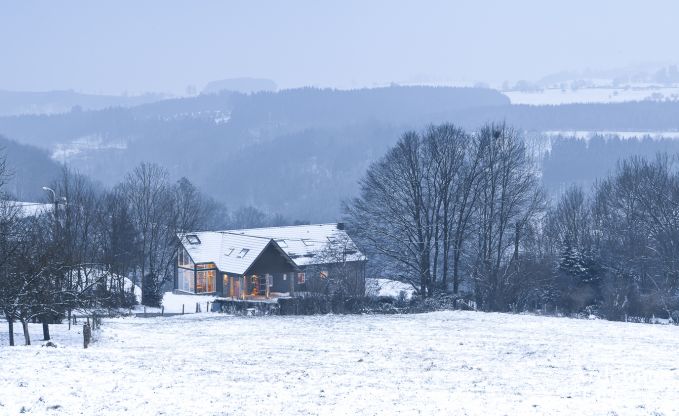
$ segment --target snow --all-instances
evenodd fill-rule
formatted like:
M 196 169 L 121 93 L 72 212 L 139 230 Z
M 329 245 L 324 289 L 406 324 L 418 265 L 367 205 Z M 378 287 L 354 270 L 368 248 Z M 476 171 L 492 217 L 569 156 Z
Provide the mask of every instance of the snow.
M 201 311 L 205 311 L 207 302 L 213 303 L 216 298 L 215 296 L 205 295 L 177 294 L 170 292 L 166 292 L 163 297 L 162 304 L 166 313 L 182 313 L 182 305 L 185 305 L 184 309 L 186 313 L 191 313 L 196 311 L 196 303 L 201 304 Z
M 550 88 L 533 91 L 502 91 L 510 100 L 512 104 L 544 105 L 552 105 L 582 103 L 614 103 L 649 100 L 656 101 L 670 100 L 675 101 L 679 99 L 679 87 L 666 87 L 640 85 L 617 88 L 613 87 L 596 87 L 573 89 Z
M 41 215 L 48 212 L 52 211 L 53 207 L 53 204 L 48 204 L 35 202 L 15 201 L 8 201 L 8 203 L 15 207 L 19 211 L 19 215 L 23 217 L 31 217 Z
M 623 139 L 641 139 L 647 137 L 649 137 L 655 140 L 664 138 L 669 139 L 679 139 L 679 131 L 599 131 L 577 130 L 549 130 L 542 133 L 549 137 L 555 137 L 559 136 L 566 137 L 572 137 L 585 140 L 589 139 L 595 136 L 609 137 L 610 136 L 617 136 Z
M 335 415 L 412 414 L 508 415 L 670 415 L 679 414 L 679 366 L 674 358 L 679 327 L 519 315 L 454 311 L 423 314 L 283 317 L 238 317 L 209 313 L 160 318 L 106 318 L 90 349 L 82 350 L 81 335 L 61 324 L 50 327 L 58 348 L 35 346 L 6 347 L 6 325 L 0 329 L 0 364 L 0 414 L 18 414 L 22 408 L 29 414 L 84 414 L 113 415 L 130 413 L 186 415 L 201 414 L 322 414 Z M 40 325 L 31 325 L 33 339 L 40 339 Z
M 398 298 L 402 291 L 405 295 L 405 299 L 410 299 L 415 291 L 415 289 L 409 284 L 389 279 L 379 278 L 366 278 L 366 291 L 369 295 L 378 296 L 384 296 Z

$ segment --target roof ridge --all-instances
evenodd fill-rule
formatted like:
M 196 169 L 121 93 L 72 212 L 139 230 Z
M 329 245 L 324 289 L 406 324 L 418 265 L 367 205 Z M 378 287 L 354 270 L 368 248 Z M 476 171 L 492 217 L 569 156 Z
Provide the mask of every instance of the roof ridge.
M 326 226 L 337 226 L 338 222 L 332 222 L 330 223 L 304 224 L 293 225 L 277 226 L 259 227 L 251 228 L 246 228 L 234 229 L 219 231 L 222 232 L 246 231 L 264 230 L 266 229 L 279 228 L 294 228 L 303 227 Z
M 234 232 L 230 231 L 226 230 L 228 231 L 213 231 L 216 233 L 233 235 L 237 236 L 241 236 L 255 238 L 270 240 L 274 239 L 271 237 L 258 236 L 241 233 Z

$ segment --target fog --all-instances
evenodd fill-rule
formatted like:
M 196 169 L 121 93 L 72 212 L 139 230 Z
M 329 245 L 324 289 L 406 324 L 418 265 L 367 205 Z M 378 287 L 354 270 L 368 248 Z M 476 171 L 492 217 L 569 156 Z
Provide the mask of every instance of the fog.
M 293 2 L 233 1 L 182 2 L 178 1 L 118 1 L 105 4 L 79 0 L 70 2 L 5 2 L 0 7 L 0 89 L 28 91 L 71 89 L 82 92 L 111 94 L 157 92 L 179 95 L 198 90 L 212 80 L 245 76 L 272 79 L 281 88 L 312 86 L 345 88 L 368 87 L 390 84 L 471 85 L 481 81 L 495 87 L 504 81 L 533 80 L 562 71 L 608 70 L 676 63 L 679 3 L 671 1 L 508 1 L 491 0 L 468 2 L 430 1 L 346 1 L 331 3 L 306 0 Z

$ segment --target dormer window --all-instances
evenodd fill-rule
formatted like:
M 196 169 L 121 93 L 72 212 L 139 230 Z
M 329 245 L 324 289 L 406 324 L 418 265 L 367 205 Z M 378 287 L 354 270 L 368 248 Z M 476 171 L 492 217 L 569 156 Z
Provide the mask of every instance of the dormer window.
M 244 258 L 247 254 L 249 251 L 249 249 L 245 249 L 245 248 L 241 250 L 237 257 L 238 258 Z
M 201 242 L 197 235 L 193 234 L 189 234 L 187 236 L 186 234 L 186 239 L 190 245 L 197 245 L 201 243 Z

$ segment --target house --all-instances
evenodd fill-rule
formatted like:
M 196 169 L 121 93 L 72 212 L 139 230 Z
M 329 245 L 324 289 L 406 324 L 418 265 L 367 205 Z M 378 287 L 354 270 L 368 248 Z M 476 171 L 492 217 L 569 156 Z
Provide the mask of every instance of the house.
M 174 290 L 183 293 L 207 294 L 237 299 L 260 300 L 314 293 L 330 294 L 338 292 L 362 296 L 365 292 L 365 269 L 366 257 L 360 252 L 346 232 L 342 223 L 322 224 L 219 231 L 188 232 L 178 234 L 179 245 Z

